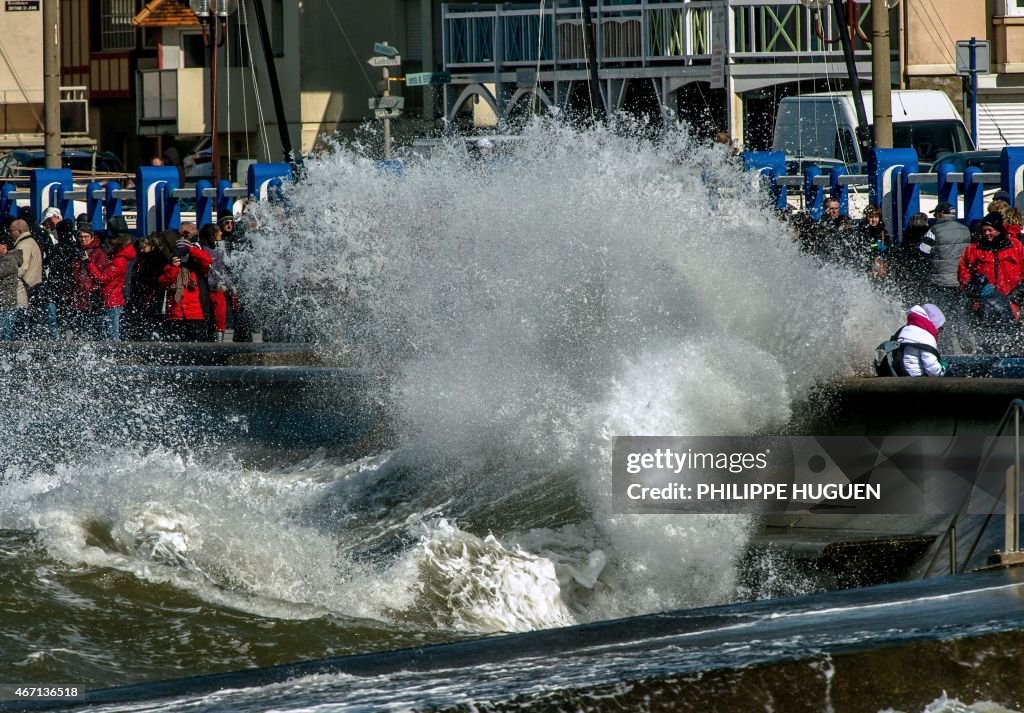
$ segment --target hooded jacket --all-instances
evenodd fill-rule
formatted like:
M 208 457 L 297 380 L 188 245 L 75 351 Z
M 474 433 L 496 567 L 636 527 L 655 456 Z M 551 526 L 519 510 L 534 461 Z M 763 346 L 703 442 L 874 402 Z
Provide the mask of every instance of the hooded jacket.
M 945 368 L 934 354 L 915 347 L 910 344 L 924 344 L 937 349 L 937 339 L 938 329 L 944 321 L 937 325 L 922 305 L 915 305 L 907 312 L 907 325 L 898 332 L 897 342 L 908 345 L 903 348 L 903 368 L 909 377 L 932 376 L 944 376 Z
M 1005 297 L 1018 286 L 1024 278 L 1024 246 L 1018 241 L 1003 232 L 991 240 L 980 240 L 967 246 L 960 258 L 957 273 L 960 289 L 966 291 L 971 278 L 976 274 L 984 275 L 989 284 L 993 285 Z
M 97 265 L 91 261 L 86 266 L 90 275 L 100 287 L 104 308 L 123 307 L 125 303 L 124 294 L 124 286 L 127 275 L 129 263 L 136 259 L 136 252 L 131 242 L 130 236 L 123 234 L 119 234 L 112 239 L 108 250 L 109 262 L 102 266 Z

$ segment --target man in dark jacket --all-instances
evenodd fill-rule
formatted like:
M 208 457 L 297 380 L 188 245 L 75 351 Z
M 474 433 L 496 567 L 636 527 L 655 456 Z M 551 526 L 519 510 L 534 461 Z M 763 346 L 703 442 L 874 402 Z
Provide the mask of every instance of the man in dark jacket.
M 937 305 L 946 314 L 950 329 L 944 330 L 940 336 L 939 347 L 945 353 L 964 353 L 972 350 L 969 322 L 963 294 L 958 280 L 957 269 L 961 256 L 971 241 L 970 230 L 956 219 L 955 209 L 950 203 L 940 202 L 934 210 L 935 223 L 924 235 L 917 247 L 923 263 L 922 268 L 925 282 L 924 289 L 928 301 Z

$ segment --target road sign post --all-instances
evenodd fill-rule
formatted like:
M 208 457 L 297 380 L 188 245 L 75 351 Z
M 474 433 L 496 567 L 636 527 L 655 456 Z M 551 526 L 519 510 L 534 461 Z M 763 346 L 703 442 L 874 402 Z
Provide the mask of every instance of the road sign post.
M 971 101 L 971 137 L 977 149 L 978 135 L 977 125 L 978 121 L 978 73 L 990 73 L 990 45 L 989 41 L 979 41 L 973 37 L 967 41 L 957 41 L 956 47 L 957 73 L 968 77 L 969 85 L 969 94 Z
M 383 89 L 383 97 L 370 99 L 369 106 L 374 112 L 375 118 L 383 120 L 384 132 L 384 148 L 385 160 L 391 160 L 392 145 L 390 120 L 401 116 L 404 106 L 404 98 L 390 96 L 390 80 L 389 67 L 397 67 L 401 65 L 401 59 L 398 48 L 391 46 L 386 41 L 374 44 L 374 51 L 378 54 L 368 60 L 368 65 L 382 69 Z

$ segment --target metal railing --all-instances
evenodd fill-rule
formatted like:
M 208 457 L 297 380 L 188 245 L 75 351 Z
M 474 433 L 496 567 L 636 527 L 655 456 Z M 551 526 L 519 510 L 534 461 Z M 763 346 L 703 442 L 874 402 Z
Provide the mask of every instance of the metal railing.
M 983 454 L 968 491 L 943 535 L 936 552 L 923 575 L 924 579 L 932 574 L 943 554 L 942 544 L 945 543 L 950 574 L 961 573 L 975 554 L 987 527 L 995 513 L 990 510 L 971 545 L 961 567 L 959 559 L 957 529 L 960 522 L 967 513 L 979 480 L 988 470 L 999 439 L 1012 422 L 1013 426 L 1014 448 L 1013 465 L 1006 471 L 1005 482 L 999 497 L 1004 501 L 1004 553 L 1020 552 L 1020 534 L 1019 511 L 1021 460 L 1021 420 L 1024 413 L 1024 399 L 1014 399 L 1000 421 L 988 447 Z
M 888 232 L 899 242 L 908 227 L 912 215 L 920 212 L 921 186 L 935 186 L 935 202 L 947 202 L 956 207 L 963 203 L 959 216 L 965 223 L 982 218 L 986 210 L 986 190 L 998 187 L 1008 191 L 1012 206 L 1024 206 L 1024 147 L 1003 147 L 1001 158 L 1002 172 L 983 172 L 974 166 L 957 172 L 952 165 L 939 162 L 930 173 L 919 171 L 917 155 L 910 149 L 878 149 L 871 152 L 876 157 L 874 174 L 849 174 L 843 165 L 831 165 L 827 172 L 814 165 L 804 167 L 802 175 L 786 175 L 786 157 L 780 152 L 749 152 L 743 155 L 748 169 L 761 171 L 766 185 L 772 193 L 777 209 L 787 209 L 791 189 L 796 189 L 806 211 L 813 220 L 820 219 L 826 197 L 840 200 L 842 212 L 848 213 L 850 187 L 868 187 L 871 202 L 880 207 Z
M 585 62 L 580 5 L 572 0 L 554 0 L 543 7 L 514 3 L 476 4 L 444 4 L 442 12 L 443 59 L 447 69 L 461 70 L 489 65 L 495 67 L 538 66 L 546 70 L 558 65 L 575 65 Z M 628 0 L 610 4 L 597 4 L 592 11 L 597 36 L 595 42 L 598 61 L 603 67 L 620 64 L 649 66 L 667 62 L 709 61 L 712 53 L 712 0 L 678 0 L 670 3 L 653 0 Z M 730 0 L 727 5 L 726 54 L 733 62 L 793 61 L 810 62 L 841 62 L 842 54 L 840 46 L 824 39 L 836 36 L 833 13 L 809 11 L 799 0 Z M 863 5 L 857 17 L 862 27 L 870 27 L 870 5 Z M 870 59 L 870 49 L 862 44 L 854 50 L 862 60 Z

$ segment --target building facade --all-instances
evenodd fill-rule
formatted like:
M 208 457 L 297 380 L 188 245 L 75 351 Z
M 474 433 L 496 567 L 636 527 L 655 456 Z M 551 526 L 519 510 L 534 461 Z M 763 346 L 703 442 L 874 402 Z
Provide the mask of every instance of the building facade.
M 564 111 L 589 111 L 587 48 L 579 0 L 534 0 L 512 3 L 410 0 L 296 2 L 292 0 L 239 0 L 236 11 L 218 23 L 217 124 L 222 174 L 236 178 L 248 160 L 282 160 L 283 156 L 254 3 L 263 3 L 291 143 L 300 152 L 315 151 L 325 135 L 353 132 L 374 119 L 367 100 L 382 93 L 382 70 L 366 64 L 380 41 L 399 48 L 403 64 L 390 70 L 394 78 L 415 72 L 450 73 L 447 83 L 413 87 L 391 82 L 390 93 L 405 96 L 404 115 L 393 127 L 398 136 L 421 134 L 442 124 L 469 127 L 502 124 L 554 107 Z M 849 85 L 832 11 L 812 11 L 800 0 L 592 0 L 597 75 L 606 109 L 660 117 L 665 106 L 708 133 L 725 130 L 748 148 L 767 148 L 777 101 L 790 93 L 844 89 Z M 196 150 L 211 130 L 210 33 L 185 0 L 62 0 L 60 7 L 62 109 L 67 108 L 67 143 L 95 141 L 100 148 L 120 154 L 130 169 L 173 146 L 184 156 Z M 956 71 L 955 42 L 975 38 L 991 42 L 991 71 L 979 76 L 979 145 L 994 148 L 1008 144 L 1024 145 L 1024 0 L 968 2 L 961 0 L 890 0 L 892 86 L 944 89 L 958 106 L 964 106 L 963 79 Z M 42 144 L 42 0 L 19 0 L 0 4 L 0 144 L 11 147 Z M 871 80 L 870 44 L 871 2 L 847 2 L 858 73 L 865 84 Z
M 594 0 L 592 13 L 601 92 L 609 110 L 650 111 L 652 107 L 669 107 L 709 133 L 728 130 L 734 139 L 750 148 L 768 148 L 777 102 L 784 96 L 800 92 L 848 89 L 849 83 L 831 6 L 816 11 L 800 0 Z M 445 89 L 444 112 L 449 121 L 472 114 L 477 124 L 485 114 L 500 122 L 541 105 L 571 110 L 589 99 L 583 26 L 579 0 L 555 0 L 535 3 L 443 3 L 441 10 L 442 33 L 439 65 L 453 74 Z M 959 40 L 988 40 L 992 47 L 992 71 L 979 77 L 979 145 L 992 148 L 1024 141 L 1024 0 L 964 2 L 960 0 L 876 0 L 875 6 L 890 6 L 892 86 L 906 88 L 935 88 L 945 90 L 958 106 L 964 106 L 963 78 L 956 72 L 955 47 Z M 867 87 L 871 85 L 871 1 L 846 1 L 858 76 Z M 488 111 L 469 110 L 484 103 Z

